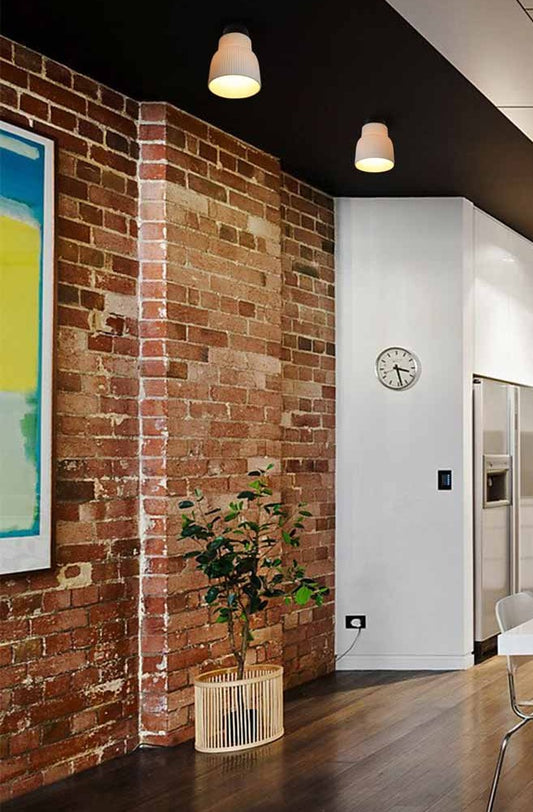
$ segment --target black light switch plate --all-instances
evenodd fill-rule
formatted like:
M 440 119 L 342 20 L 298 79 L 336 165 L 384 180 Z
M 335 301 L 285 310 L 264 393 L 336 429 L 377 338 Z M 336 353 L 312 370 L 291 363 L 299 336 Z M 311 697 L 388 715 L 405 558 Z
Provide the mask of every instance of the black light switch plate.
M 437 486 L 438 490 L 452 490 L 452 470 L 438 470 Z

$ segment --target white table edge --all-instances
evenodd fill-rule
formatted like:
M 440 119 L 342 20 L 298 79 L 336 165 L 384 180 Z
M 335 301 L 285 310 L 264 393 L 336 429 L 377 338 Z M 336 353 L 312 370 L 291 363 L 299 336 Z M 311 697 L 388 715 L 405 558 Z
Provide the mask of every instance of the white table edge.
M 498 654 L 510 656 L 533 655 L 533 619 L 532 619 L 502 633 L 498 637 Z

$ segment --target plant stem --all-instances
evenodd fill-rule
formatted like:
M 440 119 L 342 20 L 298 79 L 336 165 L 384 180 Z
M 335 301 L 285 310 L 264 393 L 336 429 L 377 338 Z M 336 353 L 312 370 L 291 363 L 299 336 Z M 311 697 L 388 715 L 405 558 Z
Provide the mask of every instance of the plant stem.
M 243 679 L 246 660 L 246 656 L 250 640 L 249 627 L 249 618 L 246 610 L 243 610 L 243 629 L 240 654 L 238 656 L 238 679 Z
M 244 663 L 242 660 L 241 652 L 240 648 L 237 644 L 235 633 L 234 620 L 232 611 L 229 612 L 228 619 L 228 628 L 232 652 L 236 659 L 238 668 L 238 677 L 239 679 L 243 678 L 239 674 L 243 673 L 244 669 Z

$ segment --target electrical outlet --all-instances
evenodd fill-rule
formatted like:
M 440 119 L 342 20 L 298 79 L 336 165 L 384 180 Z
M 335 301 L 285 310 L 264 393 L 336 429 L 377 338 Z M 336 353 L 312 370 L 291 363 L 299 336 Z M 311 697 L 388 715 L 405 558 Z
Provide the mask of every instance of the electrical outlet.
M 346 615 L 345 618 L 345 627 L 348 629 L 362 629 L 366 628 L 366 615 Z

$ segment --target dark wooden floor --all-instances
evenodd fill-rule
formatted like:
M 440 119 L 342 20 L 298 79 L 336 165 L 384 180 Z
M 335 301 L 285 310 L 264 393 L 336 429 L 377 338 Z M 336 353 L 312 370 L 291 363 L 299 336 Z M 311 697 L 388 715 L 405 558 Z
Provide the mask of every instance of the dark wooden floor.
M 144 749 L 6 804 L 2 812 L 187 812 L 437 812 L 483 812 L 501 735 L 514 721 L 507 701 L 505 669 L 501 658 L 494 658 L 466 672 L 432 673 L 367 672 L 341 672 L 290 692 L 286 705 L 286 735 L 282 740 L 249 753 L 223 757 L 197 754 L 190 743 L 173 749 Z M 510 745 L 497 803 L 498 812 L 533 812 L 533 725 L 519 732 Z M 525 675 L 533 696 L 533 669 Z

